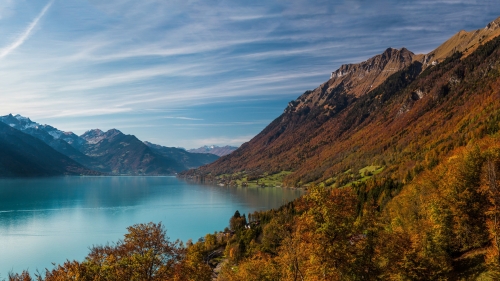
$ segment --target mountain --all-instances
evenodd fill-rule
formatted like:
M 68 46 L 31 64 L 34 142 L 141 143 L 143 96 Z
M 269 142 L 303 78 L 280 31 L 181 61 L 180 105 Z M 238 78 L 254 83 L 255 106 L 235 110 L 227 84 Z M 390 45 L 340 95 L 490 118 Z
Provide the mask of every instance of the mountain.
M 94 130 L 89 130 L 80 136 L 85 142 L 85 144 L 96 144 L 102 140 L 113 136 L 117 134 L 122 133 L 121 132 L 115 129 L 109 130 L 108 132 L 104 132 L 99 129 L 92 129 Z
M 39 139 L 19 131 L 4 123 L 0 122 L 0 176 L 6 177 L 14 176 L 18 177 L 39 176 L 74 175 L 84 174 L 89 175 L 98 173 L 89 170 L 74 161 L 68 157 L 56 151 Z
M 64 132 L 48 125 L 42 125 L 20 115 L 13 116 L 12 114 L 0 117 L 0 121 L 16 129 L 41 140 L 57 151 L 69 157 L 79 163 L 91 169 L 103 172 L 108 172 L 104 169 L 99 169 L 99 164 L 93 159 L 87 156 L 80 151 L 80 149 L 86 142 L 85 140 L 71 132 Z
M 88 131 L 81 136 L 87 143 L 82 150 L 85 154 L 97 160 L 110 169 L 112 174 L 125 175 L 157 175 L 174 174 L 179 171 L 183 171 L 183 166 L 173 159 L 164 157 L 156 153 L 141 141 L 132 135 L 126 135 L 116 129 L 112 129 L 105 132 L 97 129 Z
M 237 149 L 237 147 L 229 146 L 227 145 L 222 147 L 211 145 L 213 146 L 204 146 L 196 149 L 192 149 L 188 150 L 187 151 L 191 153 L 207 153 L 216 155 L 220 157 L 229 154 L 235 150 Z
M 149 147 L 156 153 L 168 158 L 171 158 L 175 160 L 180 163 L 183 163 L 183 169 L 181 170 L 186 170 L 199 167 L 206 164 L 210 163 L 218 159 L 219 157 L 213 153 L 207 153 L 187 151 L 183 149 L 179 148 L 167 147 L 154 144 L 146 141 L 145 144 Z
M 22 116 L 18 114 L 14 116 L 10 113 L 9 115 L 0 117 L 0 121 L 9 125 L 14 128 L 34 136 L 40 139 L 52 141 L 51 139 L 60 140 L 78 149 L 85 143 L 85 140 L 71 132 L 64 132 L 57 129 L 49 125 L 42 125 L 38 123 L 32 121 L 28 118 Z
M 223 157 L 211 164 L 201 167 L 195 171 L 187 172 L 187 175 L 223 174 L 241 172 L 258 175 L 265 173 L 277 173 L 283 171 L 292 171 L 298 169 L 307 158 L 317 155 L 319 149 L 330 145 L 334 136 L 324 134 L 334 118 L 339 116 L 369 91 L 374 89 L 389 76 L 410 66 L 414 65 L 418 74 L 421 69 L 421 63 L 415 60 L 423 58 L 423 56 L 416 55 L 404 48 L 398 50 L 389 48 L 381 54 L 361 63 L 344 65 L 332 74 L 330 79 L 312 91 L 307 91 L 297 99 L 289 103 L 283 114 L 276 119 L 254 138 L 229 155 Z M 319 135 L 325 139 L 316 144 L 309 143 L 313 138 Z
M 332 74 L 331 79 L 314 90 L 306 92 L 296 100 L 289 103 L 283 114 L 276 119 L 254 138 L 229 155 L 223 157 L 211 164 L 183 173 L 182 176 L 218 181 L 213 177 L 229 173 L 235 182 L 285 172 L 283 182 L 288 186 L 302 186 L 313 182 L 327 185 L 340 184 L 354 180 L 368 178 L 363 175 L 368 169 L 375 169 L 382 175 L 402 180 L 436 165 L 442 155 L 478 136 L 477 130 L 483 130 L 483 134 L 496 132 L 495 121 L 500 107 L 498 103 L 499 41 L 497 37 L 482 44 L 465 57 L 463 53 L 455 53 L 443 60 L 426 66 L 426 61 L 435 54 L 439 54 L 443 46 L 424 56 L 416 55 L 405 49 L 390 49 L 360 64 L 342 66 Z M 489 29 L 496 30 L 498 19 L 488 25 Z
M 201 166 L 214 161 L 219 157 L 213 155 L 195 154 L 179 149 L 175 149 L 158 146 L 151 144 L 147 145 L 132 135 L 125 135 L 118 130 L 114 129 L 104 132 L 98 129 L 90 130 L 79 136 L 71 132 L 63 132 L 49 125 L 42 125 L 20 115 L 10 115 L 0 117 L 1 124 L 6 124 L 10 127 L 40 140 L 55 150 L 77 162 L 88 169 L 108 174 L 147 175 L 171 175 L 181 171 Z
M 111 174 L 144 175 L 160 175 L 173 174 L 213 162 L 219 157 L 208 154 L 194 154 L 181 149 L 161 146 L 147 142 L 143 142 L 133 135 L 126 135 L 116 129 L 112 129 L 105 132 L 98 129 L 86 131 L 81 137 L 86 142 L 81 151 L 86 155 L 102 163 L 104 167 L 109 167 Z

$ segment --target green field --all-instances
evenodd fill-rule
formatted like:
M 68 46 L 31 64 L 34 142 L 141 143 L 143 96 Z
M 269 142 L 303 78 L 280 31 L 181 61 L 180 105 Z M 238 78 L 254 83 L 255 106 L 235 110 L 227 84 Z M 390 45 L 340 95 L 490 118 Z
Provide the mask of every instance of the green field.
M 265 173 L 254 179 L 248 180 L 249 176 L 244 172 L 240 172 L 232 174 L 224 174 L 217 177 L 218 181 L 225 184 L 230 185 L 236 186 L 259 187 L 278 187 L 282 186 L 283 179 L 288 175 L 291 174 L 291 171 L 283 171 L 275 174 L 271 174 Z

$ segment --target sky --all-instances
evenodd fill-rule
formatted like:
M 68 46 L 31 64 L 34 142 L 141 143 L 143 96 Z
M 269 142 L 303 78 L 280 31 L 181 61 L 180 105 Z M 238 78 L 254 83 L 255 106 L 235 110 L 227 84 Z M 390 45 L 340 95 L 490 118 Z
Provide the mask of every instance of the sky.
M 343 64 L 361 62 L 391 47 L 396 48 L 406 47 L 415 53 L 428 53 L 458 31 L 480 29 L 500 15 L 499 1 L 424 0 L 414 1 L 379 0 L 375 1 L 361 0 L 264 0 L 243 1 L 153 0 L 0 0 L 0 115 L 20 114 L 42 124 L 49 124 L 61 130 L 81 134 L 90 129 L 99 128 L 103 130 L 114 128 L 143 140 L 166 146 L 194 148 L 204 145 L 239 145 L 251 139 L 282 113 L 288 102 L 328 80 L 331 73 Z

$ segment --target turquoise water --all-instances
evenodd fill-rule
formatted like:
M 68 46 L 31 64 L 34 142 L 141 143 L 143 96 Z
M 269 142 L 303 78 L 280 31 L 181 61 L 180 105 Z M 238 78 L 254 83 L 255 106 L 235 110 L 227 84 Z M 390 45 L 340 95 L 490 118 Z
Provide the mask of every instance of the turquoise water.
M 172 240 L 179 239 L 186 241 L 190 239 L 196 240 L 208 233 L 223 230 L 236 210 L 247 214 L 254 211 L 275 208 L 300 196 L 303 191 L 277 188 L 243 188 L 200 185 L 183 181 L 173 177 L 63 177 L 59 178 L 25 179 L 0 179 L 0 280 L 7 277 L 9 271 L 20 272 L 26 268 L 32 273 L 38 269 L 42 272 L 46 268 L 53 269 L 52 262 L 62 263 L 67 259 L 83 260 L 91 245 L 101 245 L 121 239 L 126 232 L 126 227 L 139 223 L 162 222 L 167 230 L 167 234 Z

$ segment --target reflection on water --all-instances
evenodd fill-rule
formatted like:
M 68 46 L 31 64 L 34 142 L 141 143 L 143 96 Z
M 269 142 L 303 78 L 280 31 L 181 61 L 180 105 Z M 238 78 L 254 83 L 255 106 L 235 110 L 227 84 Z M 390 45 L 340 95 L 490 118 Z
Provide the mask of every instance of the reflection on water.
M 221 230 L 228 225 L 229 218 L 237 210 L 243 213 L 275 208 L 300 196 L 303 191 L 277 188 L 247 188 L 208 186 L 185 182 L 173 177 L 63 177 L 59 178 L 27 179 L 0 179 L 0 280 L 7 277 L 9 271 L 19 272 L 28 267 L 31 273 L 37 269 L 52 268 L 51 262 L 61 263 L 68 259 L 82 260 L 91 245 L 105 244 L 122 238 L 128 226 L 138 223 L 155 222 L 163 222 L 171 239 L 180 239 L 185 241 L 190 238 L 196 239 L 206 234 Z

